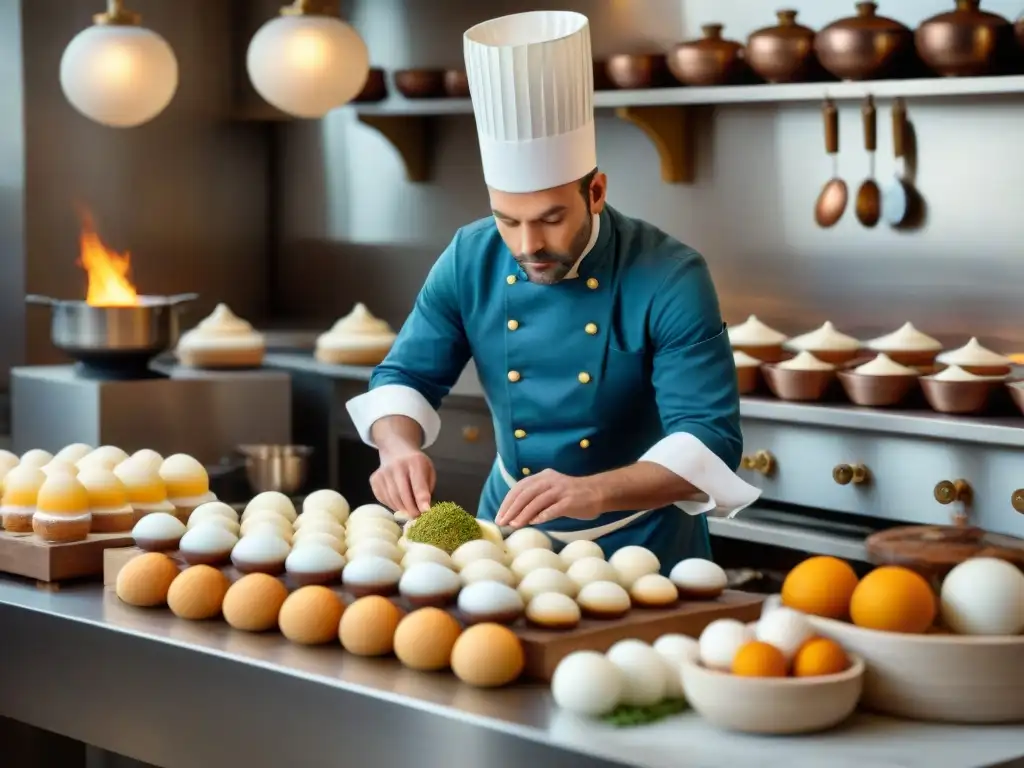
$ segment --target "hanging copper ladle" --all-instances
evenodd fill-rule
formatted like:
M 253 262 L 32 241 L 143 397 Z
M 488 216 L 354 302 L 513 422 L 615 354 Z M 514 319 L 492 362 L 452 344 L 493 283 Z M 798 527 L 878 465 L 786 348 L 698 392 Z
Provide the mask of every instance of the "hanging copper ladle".
M 820 227 L 829 228 L 836 224 L 842 216 L 848 204 L 848 191 L 846 183 L 838 176 L 838 152 L 839 148 L 838 125 L 838 111 L 832 99 L 826 99 L 822 109 L 824 124 L 826 153 L 831 156 L 833 168 L 832 178 L 825 184 L 817 199 L 815 207 L 815 220 Z
M 862 111 L 865 147 L 869 161 L 869 169 L 868 176 L 862 183 L 857 193 L 855 203 L 855 211 L 857 218 L 862 225 L 869 228 L 877 225 L 881 214 L 881 193 L 875 178 L 875 160 L 877 145 L 877 133 L 876 112 L 873 98 L 869 95 L 865 100 Z

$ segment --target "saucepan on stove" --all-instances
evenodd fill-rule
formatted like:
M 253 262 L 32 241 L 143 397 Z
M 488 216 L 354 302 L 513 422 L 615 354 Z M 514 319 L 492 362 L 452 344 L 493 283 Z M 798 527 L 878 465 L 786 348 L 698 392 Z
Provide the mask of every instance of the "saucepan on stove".
M 30 304 L 48 306 L 51 310 L 51 340 L 55 347 L 76 361 L 91 366 L 118 368 L 145 367 L 151 359 L 176 345 L 179 335 L 179 311 L 182 306 L 198 298 L 198 294 L 190 293 L 166 297 L 156 296 L 139 296 L 137 304 L 126 306 L 95 306 L 80 300 L 60 300 L 38 295 L 28 295 L 25 300 Z

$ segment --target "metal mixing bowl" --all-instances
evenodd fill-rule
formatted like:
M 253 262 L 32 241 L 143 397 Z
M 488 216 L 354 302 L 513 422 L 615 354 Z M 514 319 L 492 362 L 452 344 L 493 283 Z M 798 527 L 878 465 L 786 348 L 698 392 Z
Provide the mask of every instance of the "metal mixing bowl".
M 246 475 L 254 493 L 275 491 L 290 495 L 301 489 L 306 482 L 310 455 L 314 452 L 311 446 L 258 444 L 238 446 L 237 450 L 245 459 Z

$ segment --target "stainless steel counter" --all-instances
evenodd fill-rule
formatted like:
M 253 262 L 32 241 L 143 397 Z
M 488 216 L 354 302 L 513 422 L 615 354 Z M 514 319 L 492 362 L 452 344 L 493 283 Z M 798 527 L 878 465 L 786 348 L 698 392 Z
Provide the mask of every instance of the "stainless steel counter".
M 291 645 L 275 634 L 253 635 L 233 631 L 221 622 L 193 623 L 176 619 L 165 610 L 133 610 L 97 587 L 75 587 L 52 593 L 0 579 L 0 623 L 5 661 L 0 679 L 0 714 L 158 766 L 190 768 L 224 766 L 314 768 L 345 765 L 430 766 L 646 766 L 661 768 L 691 766 L 893 766 L 931 768 L 1005 764 L 1024 757 L 1024 727 L 967 728 L 910 723 L 863 715 L 833 733 L 803 738 L 767 739 L 716 732 L 691 713 L 642 728 L 616 729 L 555 710 L 544 688 L 526 685 L 492 691 L 469 689 L 449 674 L 422 674 L 403 669 L 393 659 L 367 660 L 345 654 L 339 647 L 305 648 Z

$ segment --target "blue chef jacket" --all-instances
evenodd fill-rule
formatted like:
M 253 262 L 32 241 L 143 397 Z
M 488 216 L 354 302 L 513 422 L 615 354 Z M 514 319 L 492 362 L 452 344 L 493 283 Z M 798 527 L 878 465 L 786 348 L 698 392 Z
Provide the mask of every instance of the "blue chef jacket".
M 548 467 L 572 476 L 590 475 L 632 464 L 667 436 L 690 435 L 688 444 L 661 444 L 661 462 L 714 497 L 715 493 L 675 466 L 678 459 L 691 468 L 718 462 L 730 474 L 739 464 L 742 442 L 734 361 L 707 264 L 701 255 L 648 224 L 606 207 L 600 218 L 596 243 L 577 265 L 578 276 L 552 285 L 531 284 L 502 240 L 491 217 L 461 228 L 433 267 L 386 360 L 373 372 L 367 397 L 389 393 L 406 405 L 380 404 L 353 417 L 368 443 L 372 420 L 400 412 L 418 419 L 431 443 L 439 427 L 435 414 L 418 413 L 414 403 L 425 401 L 435 412 L 472 357 L 492 413 L 498 453 L 478 506 L 478 517 L 493 520 L 512 481 Z M 658 555 L 666 572 L 683 557 L 710 557 L 706 519 L 671 506 L 653 511 L 598 541 L 607 555 L 628 544 L 644 545 Z M 610 512 L 595 520 L 556 519 L 539 527 L 554 532 L 574 531 L 615 522 L 637 511 Z

